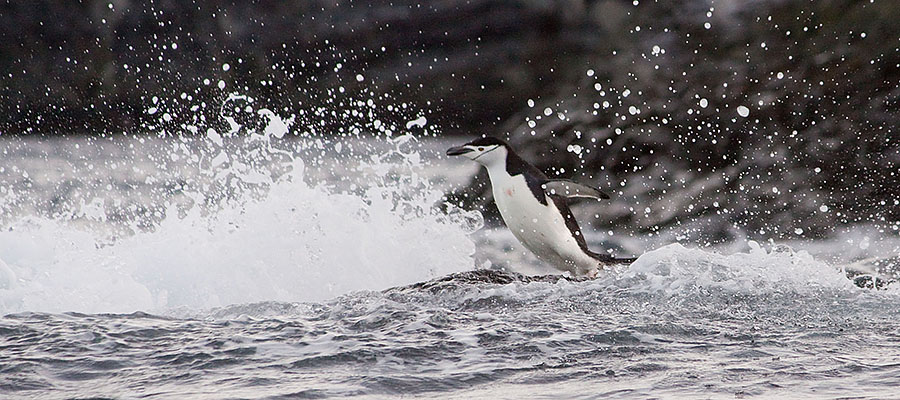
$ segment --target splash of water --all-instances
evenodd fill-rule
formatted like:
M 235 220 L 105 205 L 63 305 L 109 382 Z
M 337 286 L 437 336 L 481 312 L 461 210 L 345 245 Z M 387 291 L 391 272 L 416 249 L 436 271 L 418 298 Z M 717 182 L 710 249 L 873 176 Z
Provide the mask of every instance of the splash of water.
M 434 187 L 422 169 L 428 167 L 415 136 L 397 133 L 401 128 L 376 121 L 367 127 L 380 133 L 364 138 L 362 127 L 350 127 L 338 136 L 316 134 L 310 118 L 284 118 L 267 109 L 251 110 L 254 118 L 223 116 L 224 124 L 159 128 L 158 137 L 116 138 L 114 142 L 126 161 L 88 162 L 74 166 L 75 188 L 82 191 L 72 207 L 43 214 L 35 212 L 5 224 L 0 233 L 0 313 L 23 311 L 158 312 L 176 309 L 204 309 L 261 301 L 319 301 L 357 290 L 379 290 L 474 268 L 475 245 L 468 235 L 482 225 L 481 215 L 443 204 L 443 188 Z M 780 247 L 769 250 L 753 245 L 750 252 L 725 255 L 671 244 L 643 255 L 635 264 L 573 289 L 603 292 L 622 290 L 683 298 L 710 291 L 739 294 L 833 290 L 854 294 L 858 291 L 839 269 L 818 261 L 806 253 Z M 0 193 L 0 210 L 13 210 L 27 203 L 56 202 L 58 191 L 31 190 L 23 184 Z M 551 286 L 536 284 L 521 292 L 516 286 L 490 288 L 471 295 L 487 298 L 502 292 L 514 298 L 547 291 L 572 291 L 570 283 Z M 40 175 L 33 166 L 12 169 L 28 178 Z M 428 121 L 418 117 L 407 125 L 420 127 Z M 248 100 L 235 95 L 226 102 Z
M 813 293 L 823 289 L 846 290 L 855 292 L 859 290 L 845 275 L 842 270 L 817 260 L 807 252 L 794 250 L 785 245 L 778 245 L 768 249 L 755 242 L 749 241 L 750 252 L 739 252 L 727 255 L 696 249 L 690 249 L 678 244 L 671 244 L 646 254 L 628 268 L 619 272 L 612 278 L 617 286 L 628 286 L 631 290 L 670 295 L 688 295 L 701 290 L 735 294 L 763 294 L 778 291 L 788 291 L 798 293 Z
M 200 135 L 165 136 L 151 158 L 160 170 L 178 169 L 176 185 L 171 178 L 147 177 L 144 182 L 164 181 L 165 194 L 151 193 L 143 199 L 164 202 L 145 206 L 159 217 L 151 229 L 140 229 L 132 219 L 124 222 L 130 233 L 110 239 L 68 219 L 32 215 L 18 220 L 0 234 L 0 313 L 27 311 L 128 312 L 169 310 L 175 308 L 206 308 L 256 301 L 318 301 L 356 290 L 377 290 L 473 268 L 474 243 L 466 235 L 480 226 L 480 214 L 439 208 L 443 192 L 418 175 L 422 162 L 411 135 L 371 138 L 382 150 L 353 150 L 349 144 L 335 150 L 335 142 L 310 134 L 289 134 L 294 119 L 284 119 L 263 108 L 257 115 L 264 120 L 260 129 L 250 129 L 229 118 L 226 130 L 188 128 Z M 102 200 L 65 215 L 102 224 L 113 222 Z M 343 188 L 318 179 L 330 158 L 349 173 Z

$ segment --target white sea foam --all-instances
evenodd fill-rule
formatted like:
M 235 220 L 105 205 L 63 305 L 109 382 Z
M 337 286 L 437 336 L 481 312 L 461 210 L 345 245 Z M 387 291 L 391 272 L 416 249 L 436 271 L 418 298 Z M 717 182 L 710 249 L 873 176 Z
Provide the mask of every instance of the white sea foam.
M 150 311 L 176 307 L 204 308 L 261 300 L 304 301 L 322 300 L 354 290 L 376 290 L 472 268 L 473 244 L 463 227 L 431 209 L 426 195 L 414 210 L 400 210 L 385 189 L 371 189 L 363 196 L 330 193 L 321 187 L 309 186 L 295 173 L 292 178 L 276 183 L 266 198 L 223 210 L 208 218 L 195 208 L 179 219 L 174 208 L 155 230 L 125 238 L 110 246 L 98 247 L 96 236 L 59 222 L 40 218 L 21 224 L 11 231 L 0 232 L 0 253 L 5 264 L 0 264 L 0 312 L 40 311 L 127 312 L 139 310 Z
M 445 185 L 433 186 L 426 170 L 435 166 L 420 155 L 413 135 L 384 135 L 367 143 L 356 136 L 330 142 L 328 137 L 289 134 L 294 118 L 283 119 L 267 109 L 253 112 L 262 122 L 256 130 L 243 128 L 235 119 L 226 117 L 229 128 L 199 127 L 200 135 L 157 139 L 156 146 L 121 143 L 118 151 L 134 148 L 120 160 L 74 164 L 71 174 L 95 185 L 95 198 L 79 193 L 76 210 L 24 217 L 0 229 L 0 313 L 24 311 L 159 312 L 176 308 L 201 309 L 264 301 L 321 301 L 356 290 L 378 290 L 475 268 L 475 246 L 469 234 L 482 225 L 478 211 L 440 210 Z M 750 251 L 722 253 L 669 244 L 643 254 L 638 261 L 591 282 L 515 284 L 474 290 L 474 298 L 502 297 L 527 299 L 545 295 L 568 296 L 574 292 L 622 290 L 676 296 L 693 294 L 700 288 L 738 294 L 764 294 L 776 291 L 809 292 L 823 289 L 860 292 L 839 268 L 783 246 L 764 248 L 751 242 Z M 171 191 L 140 197 L 147 208 L 162 215 L 152 218 L 152 229 L 134 227 L 132 233 L 109 239 L 109 225 L 122 222 L 110 217 L 111 206 L 132 201 L 125 191 L 108 193 L 118 182 L 139 183 Z M 487 235 L 482 244 L 487 260 L 518 272 L 543 274 L 556 272 L 531 263 L 505 229 L 502 235 Z M 34 197 L 56 197 L 55 190 L 35 191 L 23 186 L 11 188 L 1 200 L 6 204 L 26 204 Z M 60 177 L 37 170 L 44 162 L 29 164 L 16 173 L 33 175 L 36 185 L 50 185 Z M 88 159 L 108 151 L 96 148 Z M 170 174 L 164 177 L 152 171 L 154 167 Z
M 749 252 L 738 252 L 726 255 L 715 252 L 688 248 L 678 244 L 671 244 L 644 254 L 633 264 L 606 278 L 615 281 L 618 286 L 626 285 L 631 291 L 643 291 L 675 295 L 689 293 L 696 288 L 701 288 L 738 294 L 758 294 L 788 290 L 794 292 L 814 291 L 824 288 L 858 290 L 839 267 L 829 265 L 816 259 L 805 251 L 795 251 L 785 245 L 778 245 L 768 249 L 751 240 Z
M 321 139 L 298 140 L 279 148 L 275 142 L 287 134 L 288 123 L 270 113 L 260 113 L 269 123 L 256 134 L 238 136 L 239 126 L 232 125 L 231 132 L 193 138 L 210 142 L 197 146 L 184 145 L 186 138 L 171 139 L 169 159 L 194 164 L 201 178 L 186 182 L 182 202 L 171 201 L 165 208 L 165 216 L 153 229 L 118 238 L 109 244 L 102 235 L 64 218 L 25 217 L 0 233 L 0 313 L 27 311 L 131 312 L 138 310 L 156 312 L 177 308 L 206 308 L 256 301 L 319 301 L 356 290 L 378 290 L 473 268 L 474 245 L 467 234 L 480 226 L 480 214 L 451 209 L 449 213 L 438 208 L 444 192 L 417 176 L 418 155 L 414 149 L 399 150 L 409 139 L 380 139 L 389 150 L 358 162 L 354 190 L 344 191 L 307 178 L 307 162 L 299 149 L 321 146 Z M 267 166 L 256 161 L 279 158 L 286 160 Z

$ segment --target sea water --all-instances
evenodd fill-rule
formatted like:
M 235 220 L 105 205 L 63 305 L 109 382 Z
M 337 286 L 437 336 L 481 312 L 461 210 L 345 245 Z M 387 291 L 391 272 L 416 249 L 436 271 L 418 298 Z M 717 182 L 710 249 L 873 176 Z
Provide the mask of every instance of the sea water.
M 858 228 L 837 239 L 789 244 L 745 242 L 717 248 L 672 239 L 673 235 L 647 236 L 586 232 L 591 245 L 613 242 L 622 252 L 642 255 L 633 265 L 619 267 L 593 281 L 529 280 L 517 275 L 554 273 L 521 248 L 504 228 L 484 228 L 479 210 L 464 210 L 444 202 L 443 193 L 463 183 L 477 166 L 440 155 L 450 141 L 399 132 L 333 137 L 308 133 L 292 121 L 261 112 L 266 121 L 260 129 L 242 129 L 237 125 L 162 134 L 48 138 L 22 137 L 2 141 L 0 263 L 0 377 L 2 398 L 256 398 L 389 397 L 404 394 L 427 398 L 691 398 L 807 397 L 897 398 L 900 371 L 900 291 L 861 289 L 847 279 L 842 266 L 856 258 L 895 256 L 897 239 Z M 498 279 L 465 279 L 465 271 L 487 268 Z

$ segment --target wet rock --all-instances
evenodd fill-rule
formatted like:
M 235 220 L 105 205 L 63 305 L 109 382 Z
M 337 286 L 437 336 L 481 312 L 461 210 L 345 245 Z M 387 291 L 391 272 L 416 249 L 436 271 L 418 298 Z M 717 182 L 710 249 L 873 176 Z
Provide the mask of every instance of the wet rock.
M 466 286 L 482 284 L 503 285 L 518 282 L 524 283 L 539 282 L 555 283 L 561 280 L 572 281 L 584 281 L 588 278 L 576 278 L 560 275 L 543 275 L 529 276 L 509 271 L 494 269 L 478 269 L 474 270 L 451 274 L 446 276 L 423 282 L 401 287 L 388 289 L 385 291 L 428 291 L 432 293 L 438 293 L 447 290 L 451 290 Z

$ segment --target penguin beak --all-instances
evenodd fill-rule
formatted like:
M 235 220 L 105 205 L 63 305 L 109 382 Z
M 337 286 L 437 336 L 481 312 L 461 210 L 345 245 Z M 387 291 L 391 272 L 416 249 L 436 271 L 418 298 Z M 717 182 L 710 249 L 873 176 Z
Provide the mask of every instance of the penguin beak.
M 449 156 L 456 156 L 471 152 L 474 150 L 465 146 L 456 146 L 458 147 L 453 147 L 447 150 L 446 154 Z

